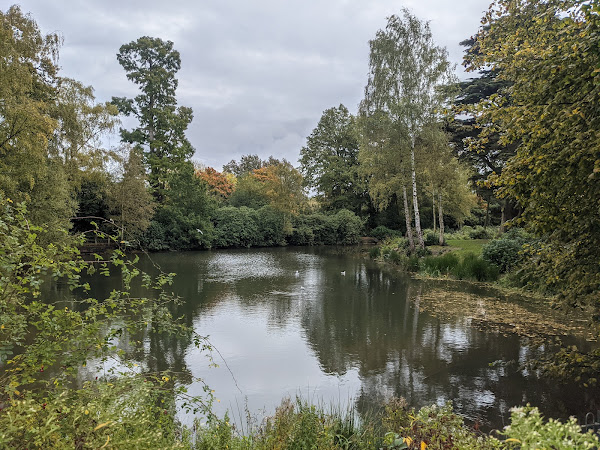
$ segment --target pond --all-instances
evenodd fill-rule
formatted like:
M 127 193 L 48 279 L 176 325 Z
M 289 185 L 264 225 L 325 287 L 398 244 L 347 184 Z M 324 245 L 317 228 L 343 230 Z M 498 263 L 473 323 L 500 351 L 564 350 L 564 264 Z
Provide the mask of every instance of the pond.
M 235 420 L 247 409 L 256 416 L 272 413 L 283 397 L 300 395 L 313 402 L 343 406 L 355 401 L 358 411 L 367 411 L 391 396 L 403 397 L 414 407 L 452 400 L 456 411 L 483 429 L 500 428 L 507 423 L 510 407 L 529 403 L 539 407 L 547 417 L 565 418 L 572 414 L 582 419 L 587 411 L 596 411 L 595 392 L 543 378 L 525 366 L 527 362 L 550 351 L 549 337 L 538 339 L 539 334 L 578 334 L 567 339 L 581 347 L 589 346 L 580 322 L 520 299 L 505 299 L 491 289 L 467 283 L 417 280 L 341 248 L 280 248 L 154 254 L 141 260 L 142 268 L 152 273 L 154 264 L 177 274 L 173 290 L 185 300 L 176 312 L 200 334 L 209 337 L 217 367 L 211 367 L 205 354 L 193 346 L 190 340 L 164 339 L 147 336 L 143 353 L 135 356 L 143 370 L 169 369 L 182 373 L 181 382 L 197 377 L 204 379 L 216 395 L 215 413 L 221 415 L 228 409 Z M 92 295 L 100 299 L 119 285 L 118 277 L 98 278 Z M 202 394 L 202 385 L 190 382 L 189 389 L 192 394 Z M 501 325 L 500 315 L 515 314 Z M 192 420 L 181 412 L 182 422 L 189 424 Z M 528 330 L 527 323 L 534 325 L 534 331 Z

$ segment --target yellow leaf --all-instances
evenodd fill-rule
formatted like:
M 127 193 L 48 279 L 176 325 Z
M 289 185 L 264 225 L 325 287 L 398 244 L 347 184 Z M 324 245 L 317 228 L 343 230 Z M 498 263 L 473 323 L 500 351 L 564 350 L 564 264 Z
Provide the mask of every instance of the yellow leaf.
M 403 439 L 404 443 L 405 443 L 409 446 L 411 445 L 413 441 L 412 440 L 410 437 L 406 437 L 404 438 Z
M 110 436 L 107 436 L 107 439 L 105 443 L 101 448 L 100 446 L 100 449 L 105 448 L 108 444 L 110 440 Z
M 427 448 L 427 444 L 423 441 L 421 443 L 421 450 L 425 450 Z
M 512 442 L 516 443 L 521 444 L 521 441 L 517 439 L 513 438 L 508 438 L 510 439 L 506 439 L 505 442 Z
M 111 421 L 107 421 L 109 422 L 102 423 L 98 425 L 94 428 L 94 431 L 96 431 L 102 428 L 111 424 L 113 422 Z

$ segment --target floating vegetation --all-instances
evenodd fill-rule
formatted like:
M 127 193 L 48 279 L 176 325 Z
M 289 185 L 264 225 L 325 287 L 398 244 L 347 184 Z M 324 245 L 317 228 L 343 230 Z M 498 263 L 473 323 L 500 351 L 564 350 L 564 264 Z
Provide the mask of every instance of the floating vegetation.
M 483 331 L 490 331 L 506 335 L 514 334 L 530 338 L 570 336 L 580 337 L 594 342 L 597 338 L 585 317 L 565 316 L 560 314 L 546 305 L 521 305 L 507 299 L 456 292 L 439 289 L 434 289 L 420 294 L 412 298 L 419 309 L 439 318 L 462 318 L 471 326 Z

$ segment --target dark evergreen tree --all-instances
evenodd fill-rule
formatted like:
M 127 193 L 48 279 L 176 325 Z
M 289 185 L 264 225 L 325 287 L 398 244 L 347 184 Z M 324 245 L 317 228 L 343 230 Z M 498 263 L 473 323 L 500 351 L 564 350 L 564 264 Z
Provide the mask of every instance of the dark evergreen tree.
M 173 49 L 173 42 L 145 36 L 122 46 L 117 55 L 117 59 L 126 72 L 128 79 L 139 85 L 141 93 L 133 99 L 113 97 L 113 102 L 124 115 L 137 117 L 139 126 L 131 130 L 120 129 L 122 141 L 143 147 L 146 165 L 150 168 L 149 181 L 157 200 L 163 202 L 168 174 L 181 166 L 193 155 L 194 149 L 186 137 L 185 132 L 193 117 L 192 108 L 177 106 L 176 93 L 178 82 L 175 75 L 182 65 L 179 52 Z

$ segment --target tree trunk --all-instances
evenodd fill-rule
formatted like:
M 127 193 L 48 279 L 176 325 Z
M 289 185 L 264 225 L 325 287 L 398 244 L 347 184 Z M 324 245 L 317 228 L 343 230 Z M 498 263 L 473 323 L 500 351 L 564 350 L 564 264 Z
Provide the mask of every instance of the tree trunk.
M 499 231 L 500 234 L 503 234 L 505 232 L 506 212 L 506 205 L 507 201 L 505 200 L 503 200 L 501 210 L 501 221 Z
M 491 198 L 492 197 L 488 195 L 487 201 L 486 204 L 486 213 L 484 225 L 484 228 L 487 228 L 489 225 L 489 205 Z
M 437 229 L 436 226 L 436 212 L 435 193 L 435 189 L 432 193 L 432 204 L 433 222 L 433 232 L 435 233 Z
M 443 245 L 445 244 L 444 231 L 444 224 L 443 215 L 442 200 L 441 193 L 439 193 L 438 196 L 438 201 L 439 223 L 439 245 Z
M 409 210 L 408 203 L 406 187 L 404 185 L 403 188 L 404 212 L 406 227 L 406 232 L 409 243 L 409 249 L 411 253 L 415 251 L 415 245 L 413 237 L 411 222 L 411 215 Z
M 414 138 L 413 140 L 411 150 L 411 165 L 412 179 L 413 197 L 413 201 L 415 221 L 415 228 L 417 236 L 419 246 L 422 250 L 425 248 L 422 230 L 421 228 L 417 194 L 416 173 L 415 165 L 414 146 Z

